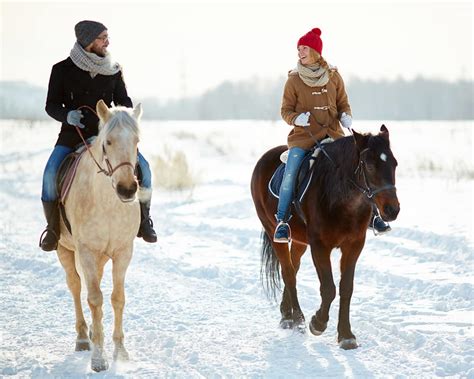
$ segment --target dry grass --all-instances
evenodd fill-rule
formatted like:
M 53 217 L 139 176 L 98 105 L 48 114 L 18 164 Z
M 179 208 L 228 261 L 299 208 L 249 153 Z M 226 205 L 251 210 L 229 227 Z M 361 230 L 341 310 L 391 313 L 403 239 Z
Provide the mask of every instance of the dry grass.
M 181 151 L 172 152 L 166 145 L 163 152 L 163 155 L 157 155 L 152 158 L 153 165 L 154 181 L 155 186 L 161 188 L 168 190 L 192 190 L 196 185 L 198 181 L 196 175 L 191 172 L 185 153 Z

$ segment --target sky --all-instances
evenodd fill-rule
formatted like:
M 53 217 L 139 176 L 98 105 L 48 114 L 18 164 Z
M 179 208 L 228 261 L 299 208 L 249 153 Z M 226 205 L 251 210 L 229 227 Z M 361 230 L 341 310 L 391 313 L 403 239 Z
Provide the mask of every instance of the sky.
M 473 47 L 473 1 L 434 1 L 422 0 L 376 1 L 254 0 L 188 1 L 184 0 L 147 2 L 140 1 L 48 2 L 1 1 L 1 80 L 24 81 L 47 88 L 52 65 L 66 58 L 75 42 L 74 25 L 84 19 L 97 20 L 106 25 L 110 36 L 109 52 L 122 66 L 129 93 L 132 98 L 150 96 L 165 99 L 198 95 L 227 80 L 236 81 L 254 78 L 273 79 L 283 76 L 296 65 L 297 56 L 296 45 L 299 38 L 313 27 L 322 29 L 323 55 L 330 64 L 336 65 L 346 82 L 355 77 L 366 79 L 411 79 L 417 76 L 449 80 L 472 79 Z

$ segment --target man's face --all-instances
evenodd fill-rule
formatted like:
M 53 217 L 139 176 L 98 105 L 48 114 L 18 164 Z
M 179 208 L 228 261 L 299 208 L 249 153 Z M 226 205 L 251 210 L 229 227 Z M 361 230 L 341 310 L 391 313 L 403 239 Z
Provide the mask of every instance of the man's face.
M 97 55 L 103 57 L 106 55 L 109 42 L 108 31 L 104 30 L 85 50 L 89 52 L 95 53 Z

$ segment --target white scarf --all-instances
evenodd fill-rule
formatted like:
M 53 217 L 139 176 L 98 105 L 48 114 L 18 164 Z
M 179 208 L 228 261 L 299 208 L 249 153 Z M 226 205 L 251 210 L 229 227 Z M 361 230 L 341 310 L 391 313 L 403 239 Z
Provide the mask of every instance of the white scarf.
M 73 47 L 70 53 L 70 57 L 76 66 L 85 71 L 89 72 L 92 78 L 93 78 L 98 74 L 110 76 L 115 74 L 121 70 L 120 66 L 117 62 L 113 62 L 109 53 L 107 53 L 105 57 L 101 57 L 93 53 L 90 53 L 84 50 L 80 44 L 76 42 Z
M 318 65 L 314 65 L 306 66 L 302 65 L 298 59 L 296 72 L 297 71 L 299 76 L 303 82 L 307 85 L 311 87 L 318 87 L 323 86 L 327 84 L 329 80 L 329 71 L 325 68 Z

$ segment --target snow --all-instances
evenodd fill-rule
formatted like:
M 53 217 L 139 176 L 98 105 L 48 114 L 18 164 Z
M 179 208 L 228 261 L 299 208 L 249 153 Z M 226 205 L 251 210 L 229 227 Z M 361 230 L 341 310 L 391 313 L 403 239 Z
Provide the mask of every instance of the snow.
M 155 189 L 151 213 L 160 239 L 156 245 L 136 240 L 134 255 L 127 274 L 124 319 L 125 343 L 132 359 L 125 363 L 112 361 L 112 335 L 113 314 L 109 299 L 112 288 L 109 263 L 103 279 L 105 345 L 110 365 L 109 371 L 94 373 L 90 368 L 90 352 L 74 352 L 75 339 L 73 302 L 66 285 L 64 273 L 55 254 L 43 252 L 36 246 L 44 225 L 40 196 L 42 171 L 59 129 L 57 122 L 1 122 L 0 187 L 1 234 L 0 249 L 0 377 L 170 377 L 186 378 L 209 377 L 296 378 L 313 377 L 474 377 L 473 292 L 473 130 L 471 122 L 387 122 L 394 152 L 399 162 L 397 185 L 401 211 L 389 234 L 376 237 L 370 233 L 356 270 L 354 293 L 351 306 L 351 325 L 361 347 L 345 352 L 336 344 L 338 299 L 333 304 L 327 331 L 319 337 L 278 329 L 279 307 L 265 298 L 260 283 L 260 226 L 250 196 L 249 183 L 254 164 L 266 149 L 285 142 L 288 127 L 281 122 L 244 121 L 206 122 L 143 122 L 140 149 L 150 162 L 165 149 L 184 152 L 198 181 L 193 191 L 171 192 Z M 308 251 L 303 258 L 298 280 L 300 304 L 308 321 L 319 305 L 319 283 Z M 354 124 L 357 130 L 376 132 L 380 125 L 372 120 Z M 338 263 L 340 253 L 336 249 L 332 256 L 335 279 L 339 282 Z M 91 315 L 84 302 L 87 320 Z

